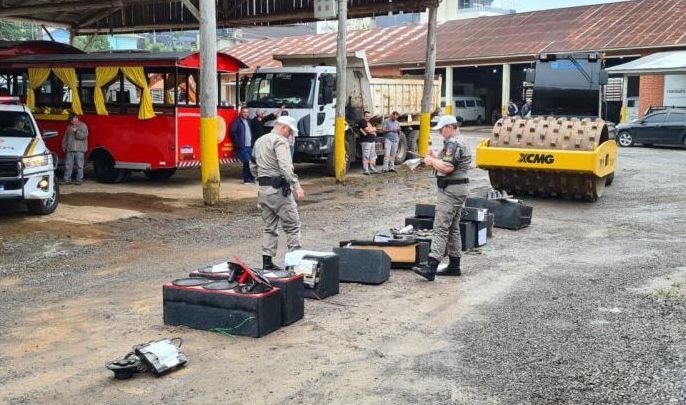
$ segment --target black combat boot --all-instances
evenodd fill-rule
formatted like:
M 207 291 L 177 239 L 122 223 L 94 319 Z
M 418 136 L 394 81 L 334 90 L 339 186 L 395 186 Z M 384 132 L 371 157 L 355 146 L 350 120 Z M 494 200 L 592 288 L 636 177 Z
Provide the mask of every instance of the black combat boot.
M 433 281 L 435 277 L 436 271 L 439 264 L 439 261 L 434 258 L 430 257 L 429 258 L 427 263 L 423 263 L 418 266 L 413 267 L 413 271 L 417 274 L 423 277 L 429 281 Z
M 272 261 L 272 257 L 267 255 L 263 255 L 263 265 L 262 267 L 264 271 L 275 271 L 282 270 L 281 268 L 275 265 Z
M 450 256 L 449 259 L 449 263 L 447 267 L 441 270 L 437 270 L 436 275 L 439 276 L 461 276 L 460 261 L 460 256 Z

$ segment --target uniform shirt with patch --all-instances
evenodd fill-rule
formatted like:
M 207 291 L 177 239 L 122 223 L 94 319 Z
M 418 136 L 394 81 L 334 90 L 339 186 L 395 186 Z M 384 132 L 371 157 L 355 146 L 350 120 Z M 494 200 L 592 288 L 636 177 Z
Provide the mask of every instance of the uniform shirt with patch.
M 470 149 L 465 140 L 461 135 L 456 135 L 444 141 L 444 146 L 439 155 L 439 159 L 444 163 L 456 169 L 451 173 L 447 175 L 439 172 L 437 172 L 437 176 L 444 176 L 453 179 L 467 178 L 467 170 L 468 170 L 472 160 Z

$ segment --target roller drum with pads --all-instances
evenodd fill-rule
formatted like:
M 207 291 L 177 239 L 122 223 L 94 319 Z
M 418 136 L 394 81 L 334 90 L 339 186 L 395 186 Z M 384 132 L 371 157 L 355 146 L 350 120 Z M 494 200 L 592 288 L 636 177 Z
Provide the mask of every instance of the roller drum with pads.
M 533 207 L 526 205 L 523 201 L 514 199 L 502 199 L 496 200 L 479 197 L 467 197 L 466 206 L 472 207 L 488 209 L 489 212 L 494 214 L 494 227 L 514 230 L 518 230 L 526 227 L 531 224 Z
M 382 250 L 374 250 L 358 249 L 355 247 L 344 247 L 342 248 L 335 248 L 334 251 L 339 257 L 340 281 L 367 284 L 382 284 L 390 278 L 391 260 L 389 256 Z
M 385 242 L 363 241 L 344 241 L 340 242 L 340 247 L 351 247 L 356 249 L 375 250 L 380 250 L 385 252 L 389 257 L 391 261 L 391 268 L 411 268 L 428 260 L 430 245 L 424 242 L 419 242 L 415 240 L 390 240 Z

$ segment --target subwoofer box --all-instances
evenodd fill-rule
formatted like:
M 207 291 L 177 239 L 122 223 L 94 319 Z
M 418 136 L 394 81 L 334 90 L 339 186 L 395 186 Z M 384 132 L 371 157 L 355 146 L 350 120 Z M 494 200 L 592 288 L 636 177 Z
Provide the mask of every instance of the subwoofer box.
M 514 230 L 518 230 L 531 225 L 533 207 L 526 205 L 521 200 L 507 199 L 490 200 L 482 197 L 467 197 L 466 206 L 480 208 L 486 208 L 491 213 L 495 214 L 494 223 L 494 227 Z
M 430 248 L 428 243 L 406 240 L 390 240 L 385 242 L 363 241 L 344 241 L 340 242 L 340 247 L 351 247 L 356 249 L 377 250 L 384 251 L 390 258 L 392 268 L 410 268 L 420 263 L 427 261 Z
M 477 248 L 483 246 L 487 243 L 488 237 L 488 221 L 471 221 L 475 226 L 475 244 Z
M 489 212 L 487 215 L 487 222 L 488 226 L 487 235 L 488 239 L 493 237 L 493 230 L 495 218 L 494 214 Z
M 282 318 L 281 325 L 286 326 L 303 318 L 304 314 L 304 288 L 303 275 L 295 275 L 288 277 L 274 277 L 264 276 L 270 281 L 272 285 L 280 289 L 281 305 Z M 201 277 L 214 280 L 223 280 L 229 278 L 229 272 L 204 272 L 199 270 L 195 270 L 188 275 L 191 277 Z
M 246 294 L 238 293 L 232 290 L 206 290 L 202 286 L 190 287 L 176 286 L 170 283 L 163 285 L 163 313 L 164 323 L 168 325 L 181 325 L 203 330 L 220 329 L 230 334 L 257 338 L 268 334 L 278 329 L 281 325 L 281 304 L 280 289 L 276 288 L 261 294 Z
M 461 221 L 459 225 L 462 245 L 462 250 L 465 251 L 476 247 L 476 227 L 474 222 L 468 221 Z
M 431 204 L 416 204 L 415 211 L 415 217 L 418 218 L 434 218 L 435 216 L 435 205 Z
M 304 293 L 304 297 L 314 299 L 323 299 L 338 294 L 340 289 L 339 262 L 339 258 L 335 253 L 328 256 L 304 256 L 303 259 L 314 260 L 318 261 L 319 265 L 319 282 L 312 288 L 305 284 Z
M 382 284 L 390 278 L 391 260 L 389 256 L 382 250 L 377 250 L 357 249 L 357 247 L 345 247 L 343 248 L 334 248 L 334 252 L 339 256 L 339 276 L 341 282 L 350 282 L 368 284 Z
M 415 230 L 426 230 L 433 229 L 434 218 L 407 217 L 405 220 L 405 226 L 412 225 Z

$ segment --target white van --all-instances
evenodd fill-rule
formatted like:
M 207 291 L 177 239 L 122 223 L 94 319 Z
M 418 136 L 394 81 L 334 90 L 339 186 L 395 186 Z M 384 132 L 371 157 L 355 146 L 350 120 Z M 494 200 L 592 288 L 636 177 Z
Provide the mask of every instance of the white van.
M 473 122 L 481 126 L 486 120 L 485 105 L 482 99 L 478 97 L 462 96 L 455 96 L 453 99 L 453 115 L 462 117 L 465 122 Z
M 57 207 L 59 193 L 54 171 L 54 158 L 44 143 L 35 121 L 29 109 L 19 103 L 18 99 L 11 97 L 0 97 L 0 200 L 7 200 L 24 201 L 31 213 L 38 215 L 47 215 L 53 213 Z M 47 133 L 43 136 L 57 136 L 57 133 Z

